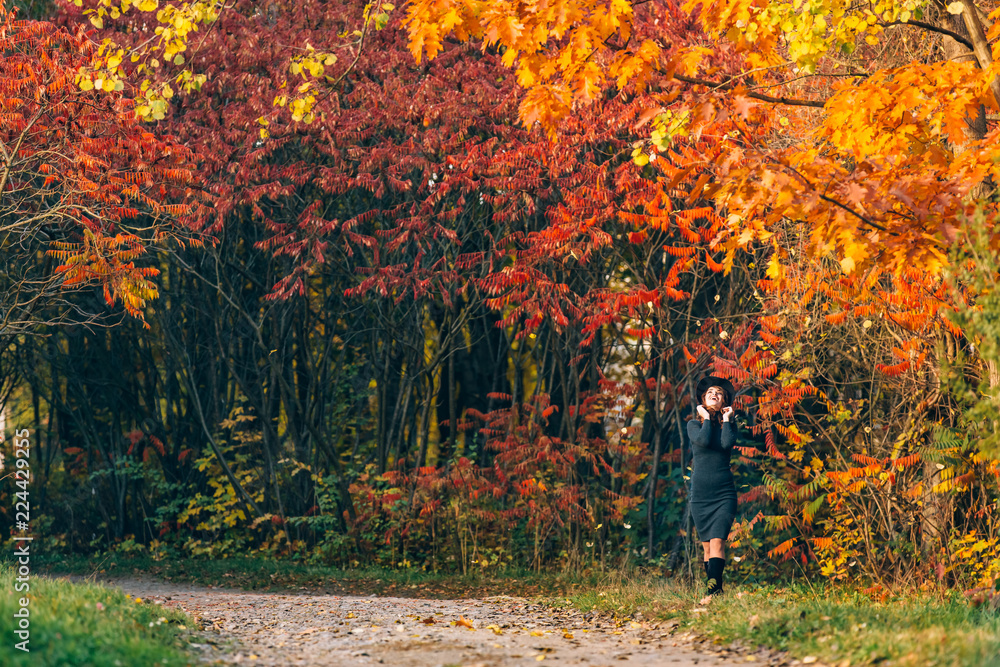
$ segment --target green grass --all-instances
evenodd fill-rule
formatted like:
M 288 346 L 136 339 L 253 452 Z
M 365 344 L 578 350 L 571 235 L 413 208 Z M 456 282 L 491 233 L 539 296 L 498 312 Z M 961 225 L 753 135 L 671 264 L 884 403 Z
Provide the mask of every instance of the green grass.
M 1000 612 L 972 608 L 958 592 L 924 593 L 916 591 L 877 603 L 847 587 L 765 586 L 732 586 L 726 594 L 705 607 L 697 605 L 701 592 L 675 582 L 649 580 L 623 583 L 567 596 L 571 604 L 584 611 L 595 609 L 624 619 L 640 610 L 646 619 L 677 619 L 680 629 L 694 631 L 724 645 L 738 640 L 751 649 L 761 646 L 788 653 L 795 658 L 815 657 L 817 664 L 852 666 L 882 664 L 923 666 L 1000 666 Z
M 162 580 L 256 590 L 292 590 L 301 589 L 339 594 L 372 594 L 411 597 L 450 598 L 504 594 L 526 596 L 561 595 L 593 587 L 600 581 L 599 574 L 564 574 L 514 570 L 462 575 L 426 572 L 416 568 L 401 569 L 361 568 L 348 570 L 261 557 L 206 560 L 198 559 L 167 559 L 156 561 L 146 556 L 129 556 L 114 554 L 99 556 L 49 556 L 37 565 L 49 572 L 104 577 L 153 576 Z
M 14 570 L 9 564 L 0 564 L 0 637 L 0 664 L 13 667 L 22 665 L 81 666 L 188 665 L 196 661 L 182 650 L 182 637 L 188 629 L 194 629 L 193 621 L 181 613 L 153 605 L 137 602 L 118 591 L 96 585 L 32 576 L 29 581 L 30 653 L 15 649 L 15 611 L 20 609 L 19 599 L 26 593 L 16 591 Z

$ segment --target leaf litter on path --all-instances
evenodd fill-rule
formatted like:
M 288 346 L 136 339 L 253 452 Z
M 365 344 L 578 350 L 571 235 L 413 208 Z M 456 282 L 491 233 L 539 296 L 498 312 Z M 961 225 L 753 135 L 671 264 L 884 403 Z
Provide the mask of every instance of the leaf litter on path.
M 396 667 L 510 667 L 540 663 L 579 666 L 708 667 L 748 663 L 748 652 L 697 642 L 693 633 L 681 633 L 676 622 L 625 622 L 565 608 L 546 606 L 529 599 L 501 596 L 455 600 L 273 592 L 248 592 L 156 581 L 129 579 L 110 582 L 128 593 L 184 610 L 201 621 L 204 630 L 190 640 L 204 663 L 262 665 L 336 665 L 340 667 L 387 664 Z M 760 653 L 757 664 L 781 664 L 781 658 Z

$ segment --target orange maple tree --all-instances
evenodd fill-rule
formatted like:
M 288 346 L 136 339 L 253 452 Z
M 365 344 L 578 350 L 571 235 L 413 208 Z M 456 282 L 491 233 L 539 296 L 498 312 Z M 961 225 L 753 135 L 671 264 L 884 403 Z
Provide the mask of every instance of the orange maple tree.
M 947 245 L 953 240 L 956 216 L 971 211 L 965 196 L 986 179 L 997 177 L 995 130 L 970 143 L 966 123 L 985 103 L 995 109 L 994 81 L 999 69 L 990 53 L 976 49 L 977 60 L 950 59 L 900 48 L 900 41 L 884 31 L 896 24 L 971 46 L 997 38 L 997 26 L 985 31 L 976 17 L 972 37 L 955 32 L 943 11 L 938 25 L 921 21 L 909 3 L 886 2 L 858 8 L 839 3 L 746 2 L 739 0 L 672 2 L 593 1 L 501 3 L 484 0 L 414 0 L 406 5 L 411 50 L 416 58 L 436 56 L 446 37 L 483 40 L 485 46 L 503 48 L 505 64 L 515 67 L 525 93 L 519 114 L 526 126 L 540 121 L 551 133 L 579 105 L 591 102 L 611 85 L 626 95 L 647 87 L 655 73 L 657 106 L 649 109 L 656 128 L 644 154 L 668 153 L 673 136 L 705 132 L 730 115 L 737 124 L 773 123 L 773 133 L 761 143 L 734 130 L 713 163 L 682 160 L 693 180 L 707 174 L 704 191 L 726 215 L 730 249 L 770 241 L 775 223 L 788 219 L 806 222 L 809 250 L 818 256 L 834 253 L 845 273 L 875 265 L 896 269 L 917 263 L 936 277 L 944 265 Z M 685 21 L 698 26 L 687 37 L 669 27 Z M 780 278 L 781 252 L 772 256 L 772 278 Z M 678 98 L 681 88 L 692 93 Z

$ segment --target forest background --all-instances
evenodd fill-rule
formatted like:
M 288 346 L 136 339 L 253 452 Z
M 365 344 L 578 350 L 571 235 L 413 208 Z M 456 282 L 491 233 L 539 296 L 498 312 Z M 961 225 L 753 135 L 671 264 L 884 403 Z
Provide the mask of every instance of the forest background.
M 346 567 L 366 564 L 450 572 L 648 567 L 666 573 L 689 572 L 696 551 L 687 498 L 692 453 L 683 436 L 698 379 L 708 371 L 733 379 L 742 438 L 735 460 L 741 513 L 728 549 L 737 582 L 805 575 L 850 582 L 874 594 L 921 583 L 990 592 L 1000 577 L 997 312 L 997 36 L 994 6 L 967 2 L 696 1 L 515 3 L 415 0 L 403 6 L 350 2 L 126 2 L 14 3 L 0 14 L 3 253 L 2 400 L 7 427 L 31 429 L 33 527 L 49 552 L 145 554 L 157 560 L 254 554 Z M 4 484 L 0 514 L 12 527 L 15 486 Z

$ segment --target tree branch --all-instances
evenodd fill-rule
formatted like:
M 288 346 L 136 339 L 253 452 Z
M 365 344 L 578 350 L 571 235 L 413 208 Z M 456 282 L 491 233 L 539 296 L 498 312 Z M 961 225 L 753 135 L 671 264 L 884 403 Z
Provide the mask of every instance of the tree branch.
M 745 92 L 746 97 L 770 103 L 787 105 L 792 106 L 800 106 L 818 108 L 824 108 L 826 101 L 801 100 L 792 98 L 770 96 L 750 91 Z M 732 90 L 736 88 L 732 78 L 726 81 L 720 82 L 716 82 L 683 75 L 675 73 L 672 78 L 688 83 L 696 85 L 701 85 L 718 90 Z
M 791 171 L 807 187 L 817 191 L 819 198 L 849 213 L 865 224 L 871 227 L 887 233 L 892 236 L 900 236 L 899 232 L 894 232 L 862 215 L 845 204 L 827 195 L 818 193 L 818 189 L 803 174 L 793 167 L 779 163 L 782 167 Z
M 860 220 L 860 221 L 869 226 L 894 236 L 898 236 L 898 233 L 889 231 L 887 228 L 869 219 L 837 200 L 826 195 L 820 194 L 819 197 L 823 200 L 840 208 L 851 214 Z
M 883 27 L 889 27 L 895 25 L 910 25 L 947 36 L 971 49 L 974 48 L 972 42 L 960 34 L 945 28 L 921 21 L 908 20 L 910 21 L 899 21 L 881 22 L 877 24 Z

